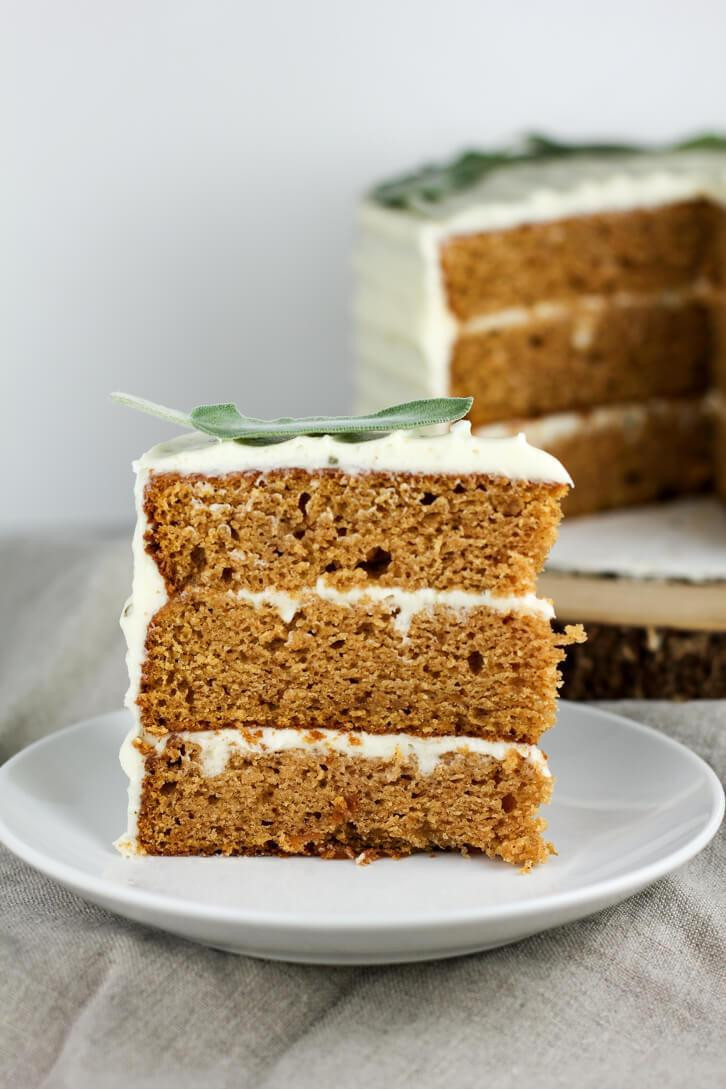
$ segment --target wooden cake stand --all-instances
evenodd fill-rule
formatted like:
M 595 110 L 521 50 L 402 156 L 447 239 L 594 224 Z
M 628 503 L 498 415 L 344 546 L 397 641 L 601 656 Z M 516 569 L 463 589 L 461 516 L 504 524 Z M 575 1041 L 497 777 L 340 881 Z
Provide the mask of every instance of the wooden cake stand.
M 553 599 L 559 624 L 582 622 L 589 636 L 586 643 L 568 648 L 561 696 L 571 699 L 661 698 L 671 699 L 726 698 L 726 509 L 713 498 L 697 498 L 566 520 L 538 588 L 539 595 Z

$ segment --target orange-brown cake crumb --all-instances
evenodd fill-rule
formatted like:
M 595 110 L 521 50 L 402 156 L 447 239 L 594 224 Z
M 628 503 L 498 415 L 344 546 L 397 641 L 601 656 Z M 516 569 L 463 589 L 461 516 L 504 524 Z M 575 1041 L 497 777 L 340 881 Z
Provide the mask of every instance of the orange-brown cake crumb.
M 543 300 L 571 299 L 581 295 L 609 295 L 616 291 L 649 292 L 690 284 L 711 267 L 711 239 L 723 213 L 705 200 L 692 200 L 651 208 L 580 216 L 451 238 L 442 247 L 441 263 L 449 306 L 456 316 L 464 319 L 510 307 L 528 306 Z
M 414 614 L 404 632 L 396 626 L 395 600 L 339 606 L 313 595 L 304 598 L 291 620 L 283 620 L 274 604 L 255 606 L 232 594 L 197 590 L 177 594 L 154 618 L 149 629 L 139 702 L 143 725 L 148 731 L 205 730 L 239 725 L 366 730 L 373 733 L 405 732 L 426 735 L 454 734 L 534 742 L 554 723 L 558 664 L 565 654 L 547 616 L 512 611 L 502 614 L 483 606 L 457 610 L 440 605 Z
M 452 347 L 450 389 L 453 395 L 473 394 L 472 421 L 477 428 L 497 420 L 534 417 L 566 411 L 588 410 L 589 406 L 638 401 L 656 397 L 683 397 L 706 391 L 709 383 L 709 362 L 714 348 L 709 307 L 700 301 L 679 305 L 667 301 L 617 306 L 602 300 L 554 309 L 554 314 L 477 332 L 462 332 Z
M 201 769 L 198 745 L 171 738 L 161 756 L 148 757 L 138 825 L 139 845 L 147 853 L 180 855 L 303 854 L 354 858 L 366 851 L 396 857 L 425 850 L 472 848 L 521 866 L 545 862 L 552 848 L 543 838 L 544 821 L 536 812 L 550 798 L 552 780 L 514 751 L 503 761 L 458 752 L 442 758 L 430 774 L 422 774 L 415 760 L 392 763 L 382 760 L 330 753 L 323 756 L 296 750 L 281 753 L 232 755 L 222 773 L 206 778 Z
M 283 470 L 210 476 L 153 473 L 145 491 L 146 545 L 158 565 L 171 592 L 198 586 L 261 590 L 270 585 L 282 591 L 313 585 L 321 575 L 339 589 L 370 584 L 414 589 L 426 586 L 439 589 L 495 590 L 499 594 L 531 592 L 555 538 L 567 485 L 507 479 L 475 474 L 467 476 L 368 472 L 350 475 L 336 470 Z

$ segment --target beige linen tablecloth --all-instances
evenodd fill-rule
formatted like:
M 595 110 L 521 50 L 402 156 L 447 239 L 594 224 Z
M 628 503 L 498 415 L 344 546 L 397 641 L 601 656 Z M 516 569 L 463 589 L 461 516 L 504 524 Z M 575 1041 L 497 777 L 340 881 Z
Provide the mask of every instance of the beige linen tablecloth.
M 16 1089 L 105 1089 L 261 1087 L 339 1089 L 554 1087 L 645 1089 L 714 1087 L 726 1081 L 725 854 L 723 835 L 680 872 L 624 903 L 591 918 L 486 954 L 422 965 L 337 969 L 268 963 L 216 952 L 143 928 L 87 904 L 0 850 L 0 1086 Z M 128 540 L 45 535 L 3 544 L 0 567 L 0 753 L 4 758 L 39 736 L 79 718 L 120 706 L 125 685 L 122 639 L 116 622 L 131 577 Z M 726 704 L 722 703 L 613 705 L 622 713 L 661 728 L 699 752 L 722 776 L 726 767 Z

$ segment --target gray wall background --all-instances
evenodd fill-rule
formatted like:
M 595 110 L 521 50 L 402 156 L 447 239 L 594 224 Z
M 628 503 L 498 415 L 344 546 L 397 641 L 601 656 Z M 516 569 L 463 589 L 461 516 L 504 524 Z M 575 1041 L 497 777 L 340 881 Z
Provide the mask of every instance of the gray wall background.
M 2 134 L 0 225 L 0 351 L 3 487 L 0 527 L 6 531 L 33 525 L 119 525 L 132 519 L 130 459 L 171 432 L 165 425 L 111 406 L 106 394 L 117 387 L 186 409 L 203 401 L 232 399 L 252 415 L 344 412 L 350 405 L 349 258 L 356 195 L 377 178 L 468 145 L 506 140 L 525 128 L 540 127 L 568 137 L 622 135 L 656 140 L 707 127 L 726 128 L 726 8 L 716 0 L 608 2 L 432 0 L 20 0 L 0 3 L 0 123 Z

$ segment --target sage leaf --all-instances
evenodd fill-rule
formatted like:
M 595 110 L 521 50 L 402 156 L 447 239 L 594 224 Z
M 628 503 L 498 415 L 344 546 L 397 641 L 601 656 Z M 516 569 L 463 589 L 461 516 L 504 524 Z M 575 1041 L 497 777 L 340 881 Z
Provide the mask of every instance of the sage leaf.
M 347 441 L 360 441 L 396 430 L 408 430 L 455 422 L 467 415 L 474 400 L 469 397 L 447 397 L 418 400 L 385 408 L 377 412 L 362 416 L 317 416 L 298 418 L 284 417 L 268 420 L 243 415 L 234 403 L 222 403 L 197 406 L 188 414 L 169 409 L 144 399 L 125 394 L 111 394 L 116 402 L 162 418 L 187 428 L 192 428 L 221 440 L 256 443 L 273 443 L 299 436 L 337 435 Z
M 124 405 L 179 425 L 187 429 L 192 426 L 191 417 L 187 414 L 136 396 L 119 392 L 115 392 L 110 395 L 112 400 L 119 404 Z
M 530 133 L 517 145 L 511 148 L 488 151 L 468 150 L 446 163 L 425 165 L 418 170 L 382 183 L 373 189 L 370 195 L 374 201 L 386 207 L 419 212 L 424 215 L 433 213 L 432 207 L 446 199 L 475 186 L 494 171 L 512 166 L 571 157 L 645 154 L 649 152 L 726 151 L 726 136 L 713 133 L 702 134 L 678 143 L 652 148 L 639 145 L 612 143 L 564 143 L 540 133 Z

